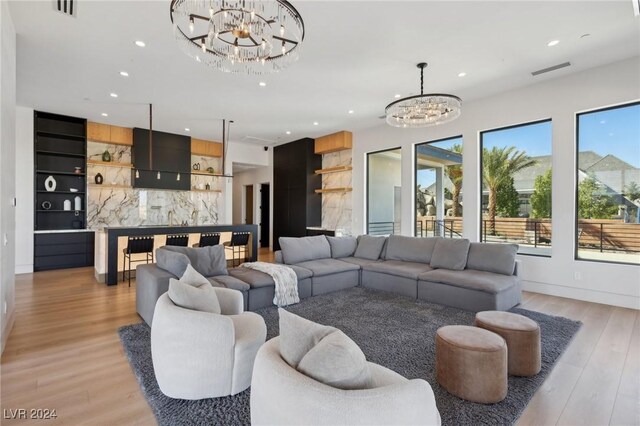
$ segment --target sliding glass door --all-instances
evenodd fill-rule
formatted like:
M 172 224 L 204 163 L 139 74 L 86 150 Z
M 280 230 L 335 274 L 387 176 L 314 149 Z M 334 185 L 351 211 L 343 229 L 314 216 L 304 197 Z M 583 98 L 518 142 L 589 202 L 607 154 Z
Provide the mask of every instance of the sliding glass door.
M 374 235 L 380 235 L 399 234 L 401 229 L 401 149 L 397 148 L 367 154 L 367 234 Z

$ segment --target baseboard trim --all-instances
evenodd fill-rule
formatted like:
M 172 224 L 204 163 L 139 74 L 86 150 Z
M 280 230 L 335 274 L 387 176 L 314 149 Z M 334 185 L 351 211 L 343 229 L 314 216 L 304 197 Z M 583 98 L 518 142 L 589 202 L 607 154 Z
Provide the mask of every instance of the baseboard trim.
M 523 289 L 526 291 L 573 299 L 596 303 L 609 305 L 633 309 L 640 310 L 640 298 L 628 295 L 623 295 L 565 286 L 555 285 L 529 281 L 523 281 Z
M 33 264 L 26 264 L 22 265 L 15 265 L 15 274 L 23 274 L 32 273 L 34 272 L 33 268 Z
M 3 353 L 9 336 L 12 330 L 15 320 L 15 308 L 13 308 L 9 313 L 8 311 L 6 325 L 2 331 L 2 338 L 0 351 L 0 355 Z

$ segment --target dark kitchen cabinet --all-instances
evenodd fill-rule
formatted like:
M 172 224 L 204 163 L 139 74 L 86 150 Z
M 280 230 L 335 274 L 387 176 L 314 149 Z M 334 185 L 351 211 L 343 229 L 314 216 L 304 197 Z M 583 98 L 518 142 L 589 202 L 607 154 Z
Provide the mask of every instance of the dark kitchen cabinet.
M 283 236 L 290 237 L 305 237 L 307 227 L 316 227 L 321 225 L 322 198 L 320 194 L 316 194 L 315 190 L 321 188 L 321 175 L 315 174 L 315 170 L 322 169 L 322 156 L 314 153 L 314 139 L 307 138 L 275 147 L 274 149 L 273 222 L 274 250 L 280 249 L 278 238 Z

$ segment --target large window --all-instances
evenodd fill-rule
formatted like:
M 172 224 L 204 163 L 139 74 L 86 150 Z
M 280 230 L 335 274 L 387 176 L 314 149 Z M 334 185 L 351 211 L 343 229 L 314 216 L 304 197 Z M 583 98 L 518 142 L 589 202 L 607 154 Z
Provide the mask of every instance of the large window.
M 576 258 L 583 259 L 639 264 L 640 257 L 640 102 L 627 105 L 579 114 L 577 118 L 577 189 Z
M 551 256 L 551 244 L 552 132 L 550 120 L 537 122 L 482 132 L 481 137 L 482 208 L 481 223 L 481 238 L 483 242 L 516 243 L 520 246 L 519 253 L 547 256 Z
M 415 182 L 416 186 L 415 205 L 415 235 L 419 237 L 438 236 L 457 238 L 462 237 L 462 215 L 463 211 L 462 186 L 462 137 L 451 138 L 415 145 Z
M 367 154 L 367 233 L 373 235 L 400 234 L 401 224 L 401 148 Z

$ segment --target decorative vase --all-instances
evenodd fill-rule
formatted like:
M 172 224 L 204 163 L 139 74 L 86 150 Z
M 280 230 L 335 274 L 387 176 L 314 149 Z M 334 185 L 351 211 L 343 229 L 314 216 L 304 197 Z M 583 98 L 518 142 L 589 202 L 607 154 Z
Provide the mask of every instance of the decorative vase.
M 75 167 L 74 169 L 74 173 L 79 174 L 83 173 L 82 172 L 82 168 L 80 167 Z
M 102 161 L 105 162 L 110 162 L 111 160 L 111 155 L 108 150 L 105 150 L 102 155 Z
M 206 191 L 207 190 L 210 190 L 210 185 L 208 182 L 205 186 Z
M 70 211 L 71 209 L 71 201 L 67 199 L 68 200 L 64 200 L 63 209 L 66 211 Z
M 42 210 L 50 210 L 52 206 L 51 202 L 46 200 L 41 203 Z
M 44 182 L 45 189 L 50 192 L 51 192 L 55 191 L 57 183 L 53 176 L 48 176 Z
M 103 176 L 99 173 L 98 172 L 95 176 L 94 180 L 96 184 L 101 185 L 103 182 Z
M 74 200 L 75 210 L 78 211 L 82 210 L 82 202 L 80 196 L 76 196 Z

